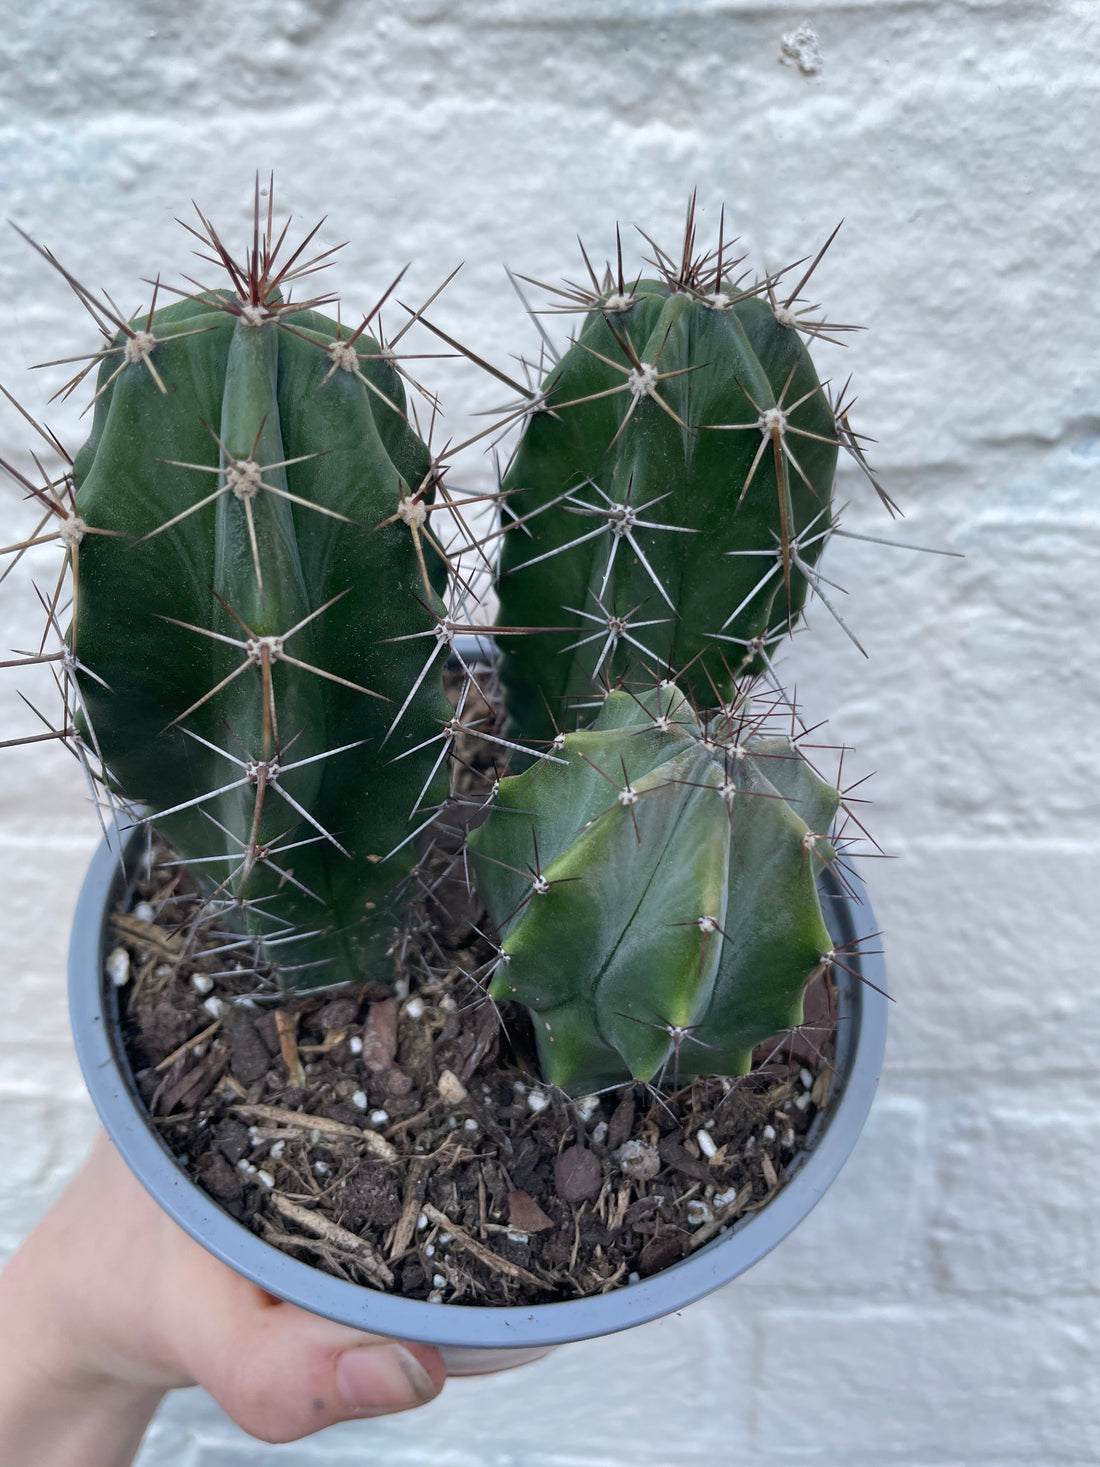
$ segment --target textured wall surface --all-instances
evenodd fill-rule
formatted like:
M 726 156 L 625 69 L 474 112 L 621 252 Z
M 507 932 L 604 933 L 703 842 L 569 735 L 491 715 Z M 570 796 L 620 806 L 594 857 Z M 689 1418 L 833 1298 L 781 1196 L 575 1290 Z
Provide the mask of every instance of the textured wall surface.
M 672 1467 L 701 1460 L 750 1467 L 1064 1467 L 1095 1462 L 1100 1426 L 1100 1184 L 1088 1151 L 1100 1118 L 1100 1011 L 1088 923 L 1100 882 L 1094 771 L 1100 703 L 1100 407 L 1095 200 L 1099 189 L 1100 15 L 1091 0 L 809 0 L 795 8 L 765 0 L 418 0 L 396 7 L 327 0 L 260 0 L 250 5 L 44 0 L 9 17 L 0 35 L 0 208 L 129 309 L 147 293 L 141 277 L 189 271 L 188 241 L 173 220 L 194 198 L 229 232 L 246 227 L 253 171 L 275 168 L 281 201 L 304 224 L 327 212 L 326 241 L 351 240 L 334 274 L 351 307 L 368 305 L 409 258 L 404 298 L 422 297 L 461 259 L 467 263 L 435 314 L 493 360 L 537 346 L 500 263 L 546 279 L 578 272 L 577 232 L 603 259 L 618 220 L 675 239 L 688 190 L 697 185 L 706 226 L 724 201 L 755 262 L 772 266 L 817 248 L 842 216 L 846 224 L 816 278 L 830 314 L 872 328 L 824 360 L 835 379 L 854 371 L 860 426 L 879 440 L 873 458 L 908 514 L 899 537 L 965 552 L 964 561 L 906 554 L 852 539 L 833 541 L 827 568 L 870 655 L 862 659 L 820 609 L 785 661 L 810 712 L 855 749 L 853 776 L 875 769 L 873 831 L 894 860 L 866 863 L 897 1000 L 887 1070 L 868 1130 L 846 1172 L 798 1234 L 745 1279 L 678 1316 L 621 1337 L 574 1347 L 508 1378 L 454 1384 L 420 1414 L 347 1426 L 285 1449 L 252 1443 L 195 1390 L 165 1404 L 142 1449 L 140 1467 L 264 1467 L 381 1461 L 437 1467 Z M 7 947 L 0 1001 L 0 1256 L 31 1227 L 79 1164 L 95 1126 L 68 1039 L 62 978 L 67 922 L 97 831 L 75 763 L 48 745 L 4 754 L 0 779 L 0 925 Z M 94 347 L 95 332 L 42 261 L 7 229 L 0 233 L 0 381 L 40 413 L 61 369 L 28 376 L 29 364 Z M 456 363 L 429 364 L 456 436 L 501 392 Z M 30 580 L 48 574 L 47 557 L 0 588 L 0 646 L 26 647 L 38 626 Z M 892 533 L 857 474 L 843 470 L 851 530 Z M 0 455 L 25 465 L 32 436 L 15 410 L 0 402 Z M 8 675 L 0 677 L 0 737 L 33 729 Z M 5 542 L 30 528 L 26 507 L 9 483 L 0 487 Z M 75 445 L 82 434 L 75 401 L 44 414 Z M 490 483 L 492 467 L 473 449 L 460 465 L 466 483 Z

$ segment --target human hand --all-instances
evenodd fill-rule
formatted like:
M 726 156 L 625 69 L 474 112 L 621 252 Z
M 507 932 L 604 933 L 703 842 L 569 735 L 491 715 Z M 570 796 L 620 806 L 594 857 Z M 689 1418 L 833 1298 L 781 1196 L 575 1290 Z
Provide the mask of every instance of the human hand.
M 269 1443 L 294 1441 L 342 1420 L 388 1414 L 423 1404 L 441 1391 L 446 1372 L 438 1352 L 429 1346 L 396 1343 L 329 1322 L 266 1294 L 206 1252 L 161 1210 L 134 1178 L 104 1134 L 83 1169 L 0 1275 L 0 1462 L 17 1467 L 126 1467 L 159 1401 L 167 1389 L 200 1384 L 245 1431 Z

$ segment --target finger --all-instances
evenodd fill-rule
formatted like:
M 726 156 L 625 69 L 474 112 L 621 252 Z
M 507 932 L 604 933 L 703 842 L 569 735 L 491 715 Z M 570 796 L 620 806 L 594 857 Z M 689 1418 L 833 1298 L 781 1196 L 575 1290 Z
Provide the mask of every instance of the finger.
M 203 1330 L 205 1346 L 191 1365 L 197 1381 L 244 1430 L 263 1441 L 275 1443 L 294 1441 L 342 1420 L 388 1414 L 424 1404 L 441 1391 L 446 1373 L 439 1353 L 431 1347 L 391 1341 L 339 1326 L 248 1287 L 251 1297 L 240 1292 L 230 1309 L 223 1294 L 220 1321 Z

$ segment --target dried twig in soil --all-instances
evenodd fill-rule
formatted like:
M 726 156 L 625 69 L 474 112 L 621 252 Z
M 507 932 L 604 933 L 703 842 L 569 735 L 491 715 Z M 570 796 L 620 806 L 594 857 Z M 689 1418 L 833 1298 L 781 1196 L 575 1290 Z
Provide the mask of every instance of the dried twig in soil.
M 430 1203 L 425 1202 L 421 1209 L 430 1221 L 451 1235 L 453 1242 L 494 1271 L 503 1274 L 517 1282 L 525 1283 L 541 1291 L 546 1288 L 546 1281 L 498 1255 L 475 1239 Z
M 233 1105 L 232 1110 L 246 1121 L 257 1121 L 290 1128 L 319 1132 L 323 1136 L 359 1140 L 377 1159 L 393 1162 L 399 1157 L 396 1149 L 377 1133 L 325 1117 L 261 1104 Z
M 368 1242 L 310 1209 L 292 1201 L 278 1192 L 273 1192 L 270 1199 L 273 1207 L 287 1221 L 313 1234 L 344 1254 L 350 1255 L 364 1272 L 381 1288 L 391 1288 L 395 1277 Z

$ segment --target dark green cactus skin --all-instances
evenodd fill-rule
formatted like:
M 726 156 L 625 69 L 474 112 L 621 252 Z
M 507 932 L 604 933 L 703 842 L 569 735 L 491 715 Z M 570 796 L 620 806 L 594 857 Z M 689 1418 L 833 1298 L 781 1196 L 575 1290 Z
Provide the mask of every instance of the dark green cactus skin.
M 395 512 L 402 487 L 417 488 L 429 466 L 429 453 L 406 424 L 401 380 L 385 359 L 359 364 L 393 408 L 347 370 L 336 370 L 325 348 L 337 338 L 337 324 L 311 311 L 279 312 L 257 325 L 225 306 L 234 298 L 213 292 L 160 310 L 152 317 L 152 361 L 167 391 L 163 395 L 142 361 L 127 364 L 97 402 L 92 432 L 74 465 L 78 512 L 91 525 L 119 532 L 118 538 L 89 534 L 81 547 L 73 633 L 78 658 L 92 672 L 79 680 L 94 736 L 120 792 L 148 808 L 158 829 L 210 888 L 232 876 L 252 835 L 258 785 L 247 781 L 162 820 L 156 814 L 243 779 L 249 759 L 296 763 L 350 744 L 357 746 L 278 776 L 278 785 L 318 824 L 314 826 L 274 788 L 266 788 L 256 839 L 275 847 L 311 840 L 270 860 L 314 894 L 308 895 L 260 861 L 247 878 L 246 898 L 272 899 L 226 915 L 226 924 L 269 938 L 318 933 L 277 946 L 284 966 L 310 965 L 285 980 L 310 985 L 388 974 L 384 950 L 394 927 L 390 899 L 412 861 L 413 846 L 386 863 L 375 863 L 410 833 L 410 814 L 437 751 L 432 747 L 391 766 L 392 758 L 435 733 L 451 711 L 442 694 L 440 656 L 389 742 L 383 737 L 435 644 L 430 637 L 386 643 L 434 627 L 408 529 L 401 523 L 374 528 Z M 282 635 L 337 595 L 340 599 L 293 635 L 284 650 L 299 661 L 382 695 L 386 702 L 277 658 L 270 666 L 277 730 L 266 722 L 262 665 L 252 664 L 181 721 L 201 742 L 171 724 L 244 663 L 246 651 L 179 626 L 181 621 L 235 640 Z M 260 488 L 251 500 L 261 591 L 242 500 L 230 491 L 150 539 L 142 539 L 225 484 L 225 475 L 172 464 L 220 466 L 215 432 L 231 457 L 264 465 L 263 482 L 354 520 L 351 524 Z M 114 355 L 100 369 L 101 388 L 120 361 Z M 378 350 L 362 335 L 358 352 Z M 240 892 L 240 873 L 226 891 Z
M 669 670 L 699 705 L 711 704 L 731 686 L 730 676 L 761 669 L 745 647 L 710 634 L 749 639 L 791 624 L 806 598 L 807 579 L 794 565 L 780 566 L 755 596 L 752 588 L 776 562 L 767 558 L 814 522 L 809 540 L 830 527 L 829 508 L 837 451 L 834 414 L 797 330 L 780 322 L 765 299 L 672 292 L 667 284 L 646 280 L 635 286 L 628 307 L 590 311 L 579 338 L 545 380 L 542 407 L 530 421 L 505 484 L 511 514 L 525 518 L 570 489 L 574 498 L 536 515 L 504 538 L 499 589 L 501 626 L 560 626 L 578 630 L 525 638 L 501 635 L 501 675 L 513 728 L 527 737 L 546 737 L 579 721 L 572 705 L 592 701 L 594 685 L 649 680 Z M 603 523 L 575 510 L 582 505 L 629 504 L 640 520 L 681 529 L 634 528 L 635 547 L 621 538 L 600 608 L 599 593 L 614 540 L 612 530 L 529 565 Z M 634 631 L 645 652 L 623 639 L 597 669 L 605 636 L 570 651 L 570 644 L 601 630 L 606 614 L 662 623 Z M 626 391 L 626 338 L 640 362 L 657 365 L 656 393 L 680 423 L 649 394 Z M 797 469 L 757 420 L 776 405 L 789 412 L 783 436 Z M 811 567 L 821 550 L 819 539 L 800 553 Z
M 576 1095 L 629 1079 L 745 1073 L 755 1044 L 802 1022 L 802 989 L 832 945 L 819 905 L 815 876 L 834 853 L 827 840 L 840 795 L 817 775 L 788 739 L 744 732 L 744 712 L 714 718 L 704 734 L 679 690 L 667 682 L 639 697 L 613 691 L 590 729 L 569 734 L 557 746 L 567 764 L 540 762 L 519 775 L 502 780 L 492 814 L 470 839 L 478 888 L 501 935 L 503 956 L 489 991 L 497 999 L 519 999 L 532 1013 L 543 1076 Z

